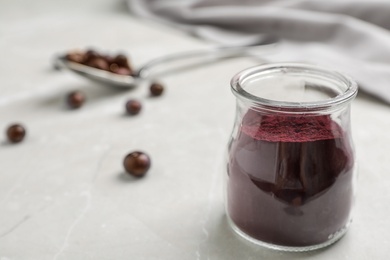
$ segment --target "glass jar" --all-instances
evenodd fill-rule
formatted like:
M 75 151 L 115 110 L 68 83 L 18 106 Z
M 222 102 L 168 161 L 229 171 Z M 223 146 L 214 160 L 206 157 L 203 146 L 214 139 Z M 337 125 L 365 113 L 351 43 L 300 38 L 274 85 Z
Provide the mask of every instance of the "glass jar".
M 231 87 L 237 101 L 235 122 L 228 146 L 226 182 L 226 209 L 229 222 L 234 230 L 243 237 L 258 244 L 271 248 L 288 251 L 306 251 L 321 248 L 332 244 L 344 235 L 351 221 L 351 211 L 353 206 L 356 171 L 355 152 L 351 135 L 350 112 L 350 105 L 357 93 L 357 84 L 348 77 L 334 71 L 307 64 L 284 63 L 286 64 L 267 64 L 244 70 L 232 78 Z

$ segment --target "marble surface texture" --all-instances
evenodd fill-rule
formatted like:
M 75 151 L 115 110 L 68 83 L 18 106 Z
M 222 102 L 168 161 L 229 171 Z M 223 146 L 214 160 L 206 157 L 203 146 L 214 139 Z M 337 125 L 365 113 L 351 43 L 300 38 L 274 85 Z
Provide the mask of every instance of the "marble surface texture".
M 162 97 L 150 99 L 146 82 L 133 90 L 121 91 L 97 85 L 68 72 L 52 70 L 51 62 L 54 55 L 66 50 L 93 46 L 104 51 L 123 51 L 131 56 L 134 66 L 140 66 L 151 59 L 168 53 L 210 47 L 210 45 L 159 24 L 140 20 L 131 16 L 123 3 L 109 0 L 87 1 L 38 1 L 0 0 L 0 130 L 4 132 L 7 126 L 14 122 L 21 122 L 27 127 L 27 136 L 24 142 L 14 145 L 7 143 L 4 134 L 0 138 L 0 260 L 121 259 L 219 259 L 223 260 L 236 259 L 389 259 L 390 247 L 390 199 L 389 152 L 390 106 L 361 93 L 352 104 L 353 133 L 358 154 L 360 169 L 354 221 L 347 235 L 339 242 L 327 249 L 309 253 L 282 253 L 255 246 L 236 236 L 227 225 L 223 203 L 222 163 L 225 146 L 233 123 L 235 101 L 229 87 L 230 78 L 237 72 L 256 63 L 255 59 L 243 58 L 208 64 L 161 78 L 167 89 Z M 127 153 L 134 150 L 141 150 L 149 153 L 152 159 L 152 168 L 144 179 L 135 179 L 124 174 L 121 161 Z M 70 90 L 83 90 L 87 95 L 87 103 L 79 110 L 68 110 L 64 105 L 64 97 Z M 134 117 L 124 116 L 124 102 L 130 98 L 139 98 L 144 104 L 142 113 Z

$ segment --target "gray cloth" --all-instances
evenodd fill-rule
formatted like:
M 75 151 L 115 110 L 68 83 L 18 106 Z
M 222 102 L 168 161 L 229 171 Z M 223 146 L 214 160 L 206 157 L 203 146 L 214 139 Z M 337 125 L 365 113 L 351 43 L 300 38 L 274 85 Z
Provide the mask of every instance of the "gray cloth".
M 133 13 L 143 17 L 170 24 L 197 36 L 209 40 L 225 44 L 245 44 L 259 42 L 270 36 L 280 39 L 275 51 L 265 57 L 271 61 L 291 61 L 308 62 L 327 66 L 348 74 L 355 79 L 363 90 L 385 101 L 390 103 L 390 0 L 367 1 L 345 0 L 197 0 L 128 0 L 129 7 Z

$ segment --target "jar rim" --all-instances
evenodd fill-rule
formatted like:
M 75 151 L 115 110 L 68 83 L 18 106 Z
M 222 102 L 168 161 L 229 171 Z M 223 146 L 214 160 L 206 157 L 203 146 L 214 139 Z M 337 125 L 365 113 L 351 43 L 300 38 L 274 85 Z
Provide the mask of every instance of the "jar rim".
M 357 83 L 352 78 L 337 71 L 320 66 L 307 63 L 268 63 L 248 68 L 236 74 L 231 81 L 231 89 L 235 96 L 246 100 L 250 102 L 255 106 L 271 110 L 284 111 L 294 111 L 298 112 L 307 111 L 305 112 L 326 110 L 337 107 L 348 102 L 352 101 L 357 94 L 358 90 Z M 282 101 L 269 99 L 257 96 L 250 93 L 243 88 L 242 82 L 249 77 L 255 74 L 273 70 L 300 70 L 308 74 L 319 75 L 331 79 L 336 80 L 344 84 L 346 87 L 345 91 L 332 98 L 322 100 L 306 102 Z

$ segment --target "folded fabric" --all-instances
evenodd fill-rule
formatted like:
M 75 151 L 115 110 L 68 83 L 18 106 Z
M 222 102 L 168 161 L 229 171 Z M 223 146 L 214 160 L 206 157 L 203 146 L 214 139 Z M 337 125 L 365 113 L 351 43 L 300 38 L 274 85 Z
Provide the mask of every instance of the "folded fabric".
M 279 42 L 273 52 L 266 56 L 267 60 L 275 62 L 290 61 L 308 62 L 330 67 L 350 75 L 359 83 L 360 88 L 390 104 L 390 1 L 386 0 L 378 1 L 334 0 L 325 1 L 321 0 L 167 0 L 128 0 L 129 7 L 132 12 L 143 17 L 170 24 L 199 37 L 224 44 L 248 44 L 259 43 L 270 37 L 278 38 Z

